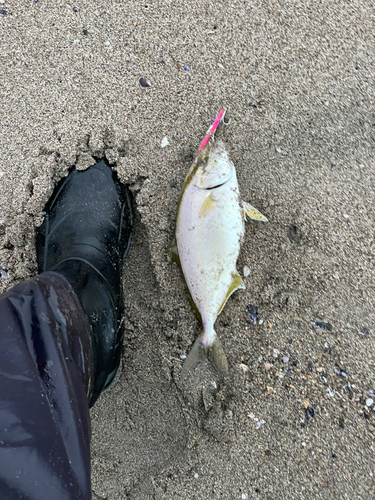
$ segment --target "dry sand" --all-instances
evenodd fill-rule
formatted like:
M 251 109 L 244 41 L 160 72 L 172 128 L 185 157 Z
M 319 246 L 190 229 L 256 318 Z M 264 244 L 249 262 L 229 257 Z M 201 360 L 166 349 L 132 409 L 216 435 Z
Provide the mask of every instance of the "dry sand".
M 364 403 L 375 390 L 374 269 L 375 205 L 374 4 L 371 0 L 157 1 L 25 1 L 0 0 L 1 13 L 0 264 L 7 276 L 0 280 L 1 292 L 36 273 L 34 235 L 53 187 L 74 165 L 83 169 L 104 155 L 115 166 L 122 181 L 132 186 L 136 216 L 133 246 L 125 266 L 126 312 L 124 367 L 118 384 L 101 398 L 92 411 L 92 478 L 94 499 L 263 499 L 374 499 L 375 459 L 375 410 Z M 204 133 L 222 106 L 227 107 L 231 125 L 218 133 L 228 145 L 237 170 L 241 195 L 269 217 L 268 225 L 249 222 L 238 265 L 240 273 L 248 266 L 247 289 L 232 296 L 216 324 L 229 361 L 231 376 L 223 383 L 208 363 L 201 364 L 184 385 L 179 384 L 180 356 L 187 353 L 200 328 L 188 305 L 179 271 L 168 256 L 178 197 L 186 173 Z M 247 323 L 246 305 L 256 305 L 263 325 Z M 136 83 L 141 76 L 151 80 L 152 88 L 144 89 Z M 318 320 L 332 324 L 332 330 L 312 328 Z M 168 136 L 170 145 L 161 149 L 162 137 Z

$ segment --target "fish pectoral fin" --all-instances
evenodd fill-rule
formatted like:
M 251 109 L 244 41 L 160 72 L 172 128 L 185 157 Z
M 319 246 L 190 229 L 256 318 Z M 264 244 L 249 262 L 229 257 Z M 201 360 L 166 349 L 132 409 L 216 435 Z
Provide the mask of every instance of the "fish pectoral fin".
M 247 216 L 251 219 L 264 222 L 268 222 L 268 219 L 263 215 L 255 208 L 248 203 L 244 201 L 242 201 L 242 205 L 244 213 L 245 221 L 247 220 L 246 217 Z
M 210 213 L 214 210 L 217 205 L 217 202 L 213 200 L 211 195 L 206 198 L 206 199 L 203 203 L 200 209 L 199 214 L 199 218 L 202 218 Z
M 227 359 L 219 339 L 216 336 L 211 348 L 204 348 L 202 344 L 203 332 L 195 341 L 192 348 L 184 362 L 180 377 L 180 381 L 183 382 L 186 378 L 188 374 L 203 358 L 207 357 L 211 360 L 215 367 L 222 376 L 228 373 L 228 364 Z
M 231 283 L 229 287 L 226 295 L 224 300 L 219 309 L 218 314 L 219 315 L 224 307 L 227 301 L 232 294 L 232 293 L 238 289 L 244 289 L 246 288 L 238 272 L 236 271 L 234 275 Z

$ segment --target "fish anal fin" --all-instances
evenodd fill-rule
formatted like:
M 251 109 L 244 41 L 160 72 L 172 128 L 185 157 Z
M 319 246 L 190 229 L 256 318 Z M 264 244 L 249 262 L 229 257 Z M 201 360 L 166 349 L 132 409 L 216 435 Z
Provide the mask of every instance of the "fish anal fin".
M 268 222 L 268 219 L 263 215 L 254 207 L 252 206 L 248 203 L 244 201 L 242 201 L 243 211 L 244 211 L 245 219 L 246 221 L 246 216 L 247 216 L 251 219 L 264 222 Z
M 201 322 L 202 322 L 201 314 L 196 306 L 186 282 L 184 278 L 185 290 L 188 296 L 188 300 L 191 308 L 196 318 Z
M 234 275 L 233 279 L 229 287 L 226 295 L 224 300 L 219 309 L 218 314 L 219 315 L 224 307 L 227 301 L 232 294 L 232 293 L 238 289 L 245 289 L 245 286 L 238 272 L 236 271 Z

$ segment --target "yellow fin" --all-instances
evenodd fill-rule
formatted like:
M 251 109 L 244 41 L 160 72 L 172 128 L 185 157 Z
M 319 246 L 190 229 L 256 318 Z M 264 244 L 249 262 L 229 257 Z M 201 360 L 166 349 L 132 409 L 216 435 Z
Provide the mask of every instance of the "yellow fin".
M 241 278 L 237 270 L 230 285 L 224 300 L 219 309 L 218 314 L 219 315 L 224 307 L 228 299 L 231 295 L 232 293 L 238 289 L 245 289 L 245 287 Z
M 242 204 L 245 216 L 245 221 L 247 216 L 251 219 L 259 221 L 267 222 L 269 220 L 264 216 L 255 208 L 248 203 L 243 201 L 242 200 Z
M 213 200 L 212 199 L 211 195 L 206 198 L 206 199 L 203 203 L 200 210 L 199 215 L 200 219 L 201 218 L 207 215 L 212 212 L 215 207 L 216 207 L 217 204 L 218 203 Z

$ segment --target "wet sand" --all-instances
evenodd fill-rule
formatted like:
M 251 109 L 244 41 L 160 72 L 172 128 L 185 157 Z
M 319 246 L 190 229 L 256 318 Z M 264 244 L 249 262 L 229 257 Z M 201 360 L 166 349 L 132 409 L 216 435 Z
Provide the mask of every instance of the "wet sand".
M 19 2 L 6 0 L 0 6 L 2 60 L 0 76 L 0 242 L 1 292 L 36 273 L 35 230 L 43 220 L 43 209 L 56 184 L 74 166 L 84 170 L 98 158 L 106 157 L 133 192 L 135 216 L 133 245 L 124 269 L 126 324 L 122 372 L 117 385 L 104 394 L 92 410 L 92 478 L 94 499 L 263 499 L 369 499 L 374 495 L 375 453 L 375 405 L 365 405 L 375 391 L 374 268 L 375 207 L 374 4 L 360 1 L 241 1 L 225 2 L 137 1 Z M 209 363 L 202 363 L 182 385 L 178 380 L 184 356 L 201 329 L 189 306 L 179 272 L 169 255 L 179 193 L 187 171 L 207 129 L 223 106 L 232 122 L 217 134 L 226 142 L 237 170 L 241 195 L 270 219 L 268 225 L 249 221 L 238 264 L 240 275 L 247 265 L 246 289 L 233 294 L 215 325 L 231 366 L 229 378 L 221 381 Z M 251 324 L 247 310 L 248 304 L 258 307 L 258 324 Z M 137 83 L 142 76 L 153 85 L 144 89 Z M 160 148 L 165 135 L 170 145 Z

